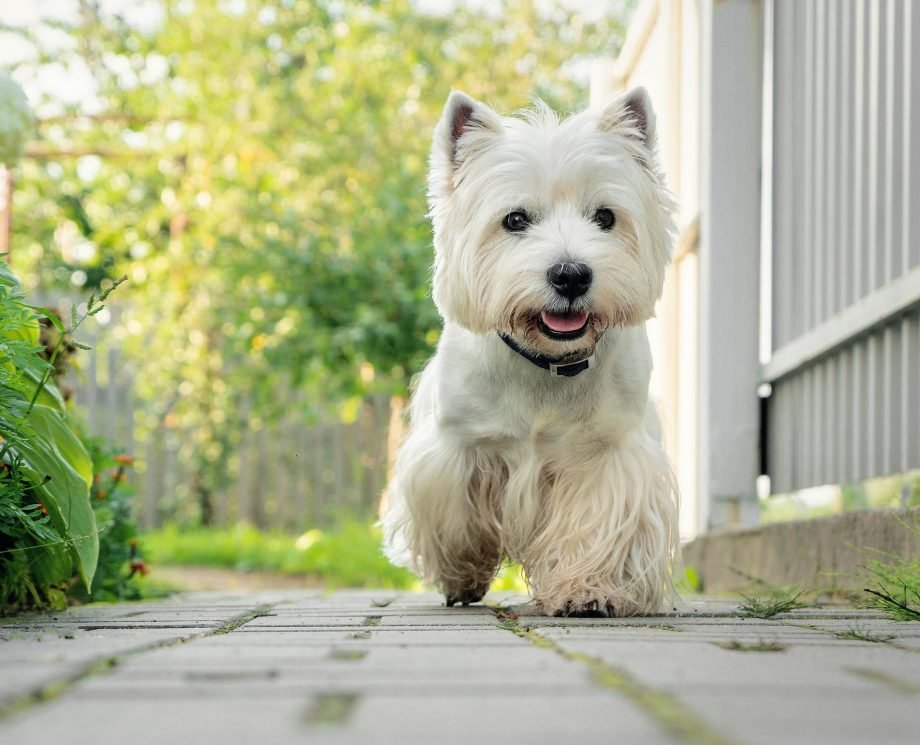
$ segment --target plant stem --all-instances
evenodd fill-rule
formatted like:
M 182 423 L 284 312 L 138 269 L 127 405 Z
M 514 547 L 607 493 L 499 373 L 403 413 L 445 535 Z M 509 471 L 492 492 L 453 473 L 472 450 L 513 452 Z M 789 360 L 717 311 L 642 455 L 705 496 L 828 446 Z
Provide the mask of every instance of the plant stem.
M 34 407 L 41 392 L 44 388 L 54 369 L 54 365 L 57 359 L 60 349 L 68 335 L 75 331 L 76 327 L 69 331 L 65 331 L 60 337 L 52 352 L 50 359 L 48 368 L 37 385 L 23 418 L 24 420 L 28 418 Z

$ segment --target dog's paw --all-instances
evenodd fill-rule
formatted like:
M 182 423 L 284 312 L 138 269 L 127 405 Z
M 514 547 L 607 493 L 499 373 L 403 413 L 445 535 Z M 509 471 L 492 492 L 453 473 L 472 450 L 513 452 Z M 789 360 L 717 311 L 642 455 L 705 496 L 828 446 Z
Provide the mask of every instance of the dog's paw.
M 598 618 L 604 618 L 616 615 L 614 610 L 607 602 L 600 602 L 595 599 L 585 603 L 581 602 L 566 601 L 562 607 L 555 610 L 553 615 L 557 617 Z
M 488 585 L 465 589 L 445 592 L 445 601 L 447 607 L 452 607 L 458 603 L 464 606 L 480 601 L 485 595 L 488 589 Z

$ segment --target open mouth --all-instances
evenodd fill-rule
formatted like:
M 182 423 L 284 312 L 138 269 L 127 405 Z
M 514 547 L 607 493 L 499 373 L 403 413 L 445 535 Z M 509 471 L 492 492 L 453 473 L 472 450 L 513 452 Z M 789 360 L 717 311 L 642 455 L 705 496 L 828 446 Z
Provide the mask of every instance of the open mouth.
M 553 340 L 570 340 L 579 338 L 587 331 L 589 317 L 588 313 L 583 311 L 578 312 L 556 313 L 542 310 L 539 320 L 539 326 L 542 333 Z

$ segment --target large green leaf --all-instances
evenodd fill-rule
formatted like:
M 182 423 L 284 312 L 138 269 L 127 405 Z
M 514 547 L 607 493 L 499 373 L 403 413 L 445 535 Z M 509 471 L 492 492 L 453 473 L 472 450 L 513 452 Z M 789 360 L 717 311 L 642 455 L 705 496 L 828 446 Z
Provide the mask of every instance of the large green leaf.
M 90 501 L 90 487 L 92 480 L 92 462 L 84 447 L 58 411 L 44 405 L 36 405 L 30 414 L 29 423 L 35 435 L 17 442 L 15 446 L 22 458 L 23 472 L 30 478 L 58 529 L 70 544 L 77 570 L 86 587 L 90 587 L 97 563 L 99 546 L 95 518 Z
M 50 407 L 36 404 L 29 417 L 29 422 L 34 431 L 53 443 L 64 460 L 78 473 L 85 483 L 88 490 L 92 484 L 93 476 L 93 469 L 92 460 L 79 438 L 61 413 Z

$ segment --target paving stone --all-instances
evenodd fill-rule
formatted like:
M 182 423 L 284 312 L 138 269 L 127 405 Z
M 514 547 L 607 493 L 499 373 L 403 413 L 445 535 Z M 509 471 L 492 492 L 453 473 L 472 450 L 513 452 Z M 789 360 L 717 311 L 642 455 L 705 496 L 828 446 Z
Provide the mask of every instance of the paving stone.
M 523 643 L 520 639 L 495 627 L 469 629 L 445 625 L 441 627 L 408 628 L 404 627 L 329 627 L 311 628 L 308 633 L 301 629 L 282 629 L 268 633 L 242 633 L 244 629 L 235 632 L 232 639 L 220 636 L 198 641 L 197 645 L 212 645 L 230 647 L 245 645 L 257 647 L 292 647 L 300 645 L 307 646 L 373 639 L 375 644 L 403 647 L 456 646 L 465 648 L 471 645 L 484 646 L 509 646 Z
M 305 742 L 304 716 L 309 701 L 296 697 L 283 699 L 230 699 L 224 698 L 159 701 L 155 699 L 112 700 L 108 699 L 62 698 L 26 713 L 0 729 L 0 738 L 4 743 L 30 745 L 55 745 L 81 743 L 88 745 L 161 745 L 165 743 L 195 743 L 201 745 L 213 743 L 232 743 L 236 745 L 264 745 L 268 743 Z
M 906 743 L 916 736 L 915 714 L 920 696 L 920 624 L 895 624 L 876 612 L 831 608 L 804 609 L 767 620 L 740 618 L 733 602 L 682 601 L 656 617 L 622 619 L 563 619 L 543 617 L 513 592 L 488 598 L 493 607 L 445 608 L 441 596 L 376 590 L 327 593 L 309 591 L 190 593 L 169 601 L 76 608 L 67 612 L 7 619 L 0 625 L 0 716 L 0 743 L 113 745 L 195 741 L 196 745 L 318 743 L 467 743 L 472 739 L 525 739 L 528 744 L 588 737 L 640 745 L 689 741 L 673 732 L 674 716 L 693 719 L 712 736 L 739 745 L 818 743 Z M 871 635 L 895 637 L 887 644 L 840 637 L 855 628 Z M 743 648 L 777 645 L 781 651 L 741 651 L 725 645 Z M 98 664 L 117 656 L 116 666 Z
M 816 742 L 903 742 L 920 692 L 920 667 L 916 654 L 884 645 L 830 640 L 826 645 L 800 644 L 783 636 L 784 628 L 778 627 L 778 642 L 790 645 L 782 651 L 736 651 L 697 641 L 688 633 L 686 643 L 664 644 L 657 641 L 633 641 L 594 637 L 580 629 L 567 635 L 555 629 L 539 630 L 565 650 L 593 656 L 625 672 L 645 686 L 670 693 L 708 721 L 736 735 L 741 742 L 763 743 Z M 747 633 L 740 624 L 729 628 L 729 639 L 743 639 Z M 877 732 L 870 722 L 885 720 Z
M 826 691 L 810 696 L 777 695 L 761 691 L 756 695 L 726 697 L 725 691 L 690 691 L 681 697 L 686 704 L 719 724 L 720 728 L 735 738 L 737 742 L 752 745 L 871 745 L 904 745 L 917 741 L 917 727 L 908 711 L 916 711 L 917 701 L 907 698 L 897 699 L 886 695 L 867 698 L 865 694 L 845 695 L 838 691 Z
M 403 737 L 411 737 L 416 742 L 456 742 L 513 740 L 554 745 L 577 738 L 602 738 L 617 742 L 653 745 L 677 742 L 657 723 L 623 699 L 608 694 L 577 689 L 570 689 L 551 696 L 543 695 L 516 696 L 476 695 L 465 697 L 432 695 L 417 701 L 380 695 L 372 696 L 360 701 L 350 722 L 343 728 L 342 742 L 404 742 Z
M 32 639 L 14 639 L 0 642 L 0 701 L 20 695 L 23 691 L 42 687 L 56 680 L 73 676 L 95 660 L 127 653 L 156 644 L 166 644 L 201 634 L 203 630 L 199 626 L 179 629 L 116 630 L 107 633 L 91 632 L 61 632 L 32 635 Z

